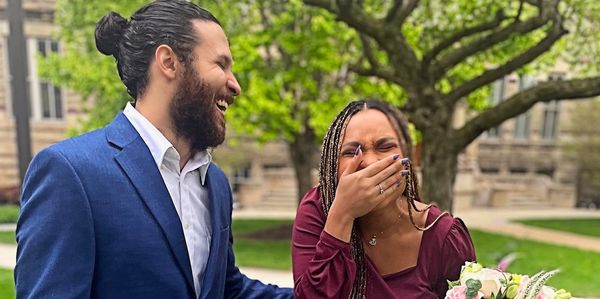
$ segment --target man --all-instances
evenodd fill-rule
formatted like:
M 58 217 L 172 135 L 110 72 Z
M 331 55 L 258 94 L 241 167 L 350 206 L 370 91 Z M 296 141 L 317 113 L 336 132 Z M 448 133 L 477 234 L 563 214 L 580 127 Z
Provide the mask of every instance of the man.
M 263 284 L 241 274 L 235 264 L 232 248 L 231 221 L 232 199 L 227 179 L 219 168 L 212 163 L 207 149 L 222 144 L 225 134 L 224 113 L 241 89 L 232 72 L 232 59 L 227 39 L 216 18 L 206 11 L 188 2 L 168 0 L 153 2 L 141 8 L 128 21 L 114 12 L 99 20 L 96 31 L 96 44 L 99 51 L 116 59 L 118 72 L 129 93 L 135 100 L 135 108 L 130 104 L 105 128 L 59 143 L 40 152 L 32 162 L 24 181 L 20 216 L 17 228 L 18 249 L 15 276 L 17 298 L 292 298 L 291 290 Z

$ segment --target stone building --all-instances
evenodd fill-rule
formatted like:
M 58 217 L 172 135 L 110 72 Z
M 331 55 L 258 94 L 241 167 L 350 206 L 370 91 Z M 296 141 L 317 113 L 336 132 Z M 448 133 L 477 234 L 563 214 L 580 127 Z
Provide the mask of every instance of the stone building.
M 456 194 L 455 207 L 460 208 L 473 206 L 496 207 L 574 207 L 576 199 L 575 180 L 575 165 L 567 160 L 563 154 L 562 146 L 569 137 L 568 125 L 572 110 L 577 101 L 554 101 L 546 103 L 537 103 L 527 112 L 515 118 L 506 121 L 501 125 L 486 132 L 470 145 L 461 156 L 455 189 Z M 497 103 L 522 89 L 526 89 L 538 80 L 562 80 L 566 75 L 566 71 L 555 71 L 546 76 L 528 77 L 519 77 L 515 73 L 496 82 L 492 94 L 492 104 Z M 463 111 L 455 121 L 461 124 L 469 115 L 465 107 L 458 107 Z
M 23 26 L 27 46 L 28 80 L 30 98 L 31 116 L 30 126 L 31 130 L 31 150 L 33 155 L 43 148 L 65 138 L 67 128 L 74 126 L 82 115 L 80 100 L 77 96 L 66 90 L 58 88 L 38 77 L 37 62 L 38 55 L 44 55 L 50 52 L 61 52 L 61 45 L 53 38 L 58 28 L 53 24 L 55 0 L 23 0 L 23 4 L 25 19 Z M 7 16 L 7 0 L 0 0 L 0 163 L 0 189 L 19 186 L 19 178 L 15 123 L 12 109 L 9 64 L 10 59 L 7 47 L 9 31 Z

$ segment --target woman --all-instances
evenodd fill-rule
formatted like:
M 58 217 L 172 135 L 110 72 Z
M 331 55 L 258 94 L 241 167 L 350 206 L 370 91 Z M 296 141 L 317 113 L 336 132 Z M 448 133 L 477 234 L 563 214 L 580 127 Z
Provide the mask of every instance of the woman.
M 447 280 L 457 280 L 463 262 L 476 260 L 471 238 L 463 222 L 436 208 L 420 202 L 417 181 L 409 160 L 412 148 L 407 125 L 400 113 L 386 104 L 372 101 L 357 101 L 349 104 L 336 118 L 326 134 L 323 146 L 320 167 L 320 184 L 305 195 L 298 209 L 292 236 L 292 256 L 296 298 L 443 298 L 447 290 Z

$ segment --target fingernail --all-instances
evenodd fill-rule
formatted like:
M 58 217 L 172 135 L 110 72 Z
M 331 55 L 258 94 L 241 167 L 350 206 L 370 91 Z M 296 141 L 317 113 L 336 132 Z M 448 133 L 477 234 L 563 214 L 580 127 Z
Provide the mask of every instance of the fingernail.
M 392 156 L 393 160 L 395 160 L 401 155 L 397 154 L 395 154 Z
M 408 158 L 404 158 L 401 160 L 401 164 L 404 165 L 408 165 L 410 163 L 410 159 Z
M 360 154 L 361 150 L 361 145 L 358 145 L 355 151 L 354 156 L 358 156 Z
M 401 172 L 400 170 L 400 175 L 404 177 L 408 176 L 409 172 L 408 170 L 402 170 Z

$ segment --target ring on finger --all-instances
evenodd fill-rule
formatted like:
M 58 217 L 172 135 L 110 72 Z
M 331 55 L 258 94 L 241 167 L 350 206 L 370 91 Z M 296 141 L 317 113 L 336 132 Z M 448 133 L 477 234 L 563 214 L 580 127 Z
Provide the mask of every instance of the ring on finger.
M 384 189 L 381 185 L 380 183 L 376 185 L 379 187 L 379 193 L 380 195 L 384 193 L 385 190 Z

